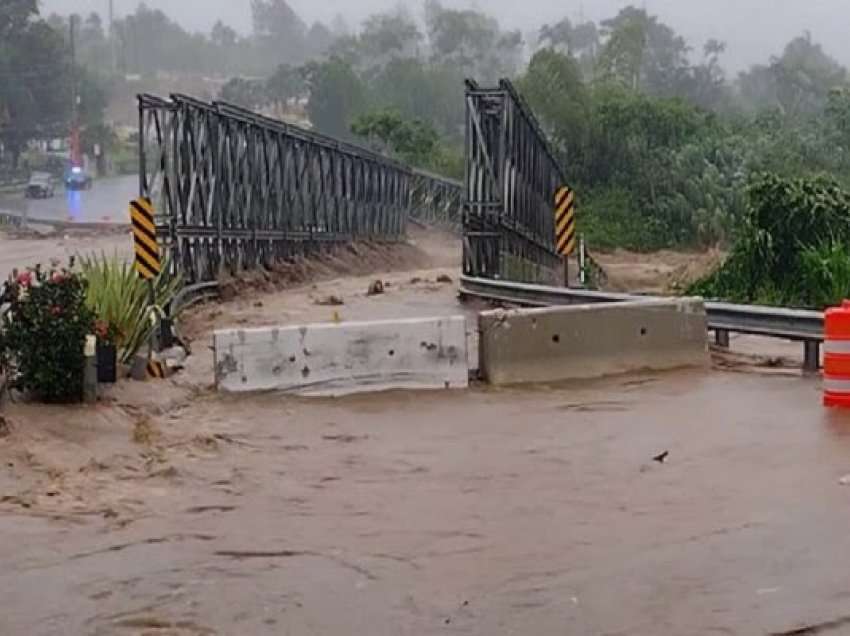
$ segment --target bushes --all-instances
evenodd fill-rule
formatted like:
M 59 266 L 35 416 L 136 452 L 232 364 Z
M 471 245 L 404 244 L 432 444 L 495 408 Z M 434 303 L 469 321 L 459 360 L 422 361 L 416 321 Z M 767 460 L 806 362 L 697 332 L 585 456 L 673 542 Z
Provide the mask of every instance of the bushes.
M 93 331 L 94 313 L 85 305 L 86 283 L 82 277 L 66 269 L 43 272 L 38 268 L 13 276 L 7 287 L 6 298 L 11 304 L 10 310 L 3 318 L 0 345 L 0 362 L 13 378 L 16 388 L 30 392 L 39 399 L 49 403 L 76 402 L 82 398 L 84 363 L 84 348 L 86 336 Z
M 147 283 L 139 279 L 131 264 L 115 258 L 82 258 L 79 273 L 67 268 L 44 272 L 39 268 L 12 275 L 0 303 L 8 302 L 11 306 L 0 322 L 0 371 L 8 374 L 16 388 L 31 393 L 34 398 L 53 403 L 79 401 L 82 395 L 84 364 L 84 345 L 87 334 L 98 334 L 101 342 L 115 344 L 121 353 L 121 360 L 127 363 L 148 340 L 154 328 L 151 318 Z M 164 274 L 154 281 L 155 301 L 160 308 L 170 304 L 181 285 L 180 279 Z
M 691 288 L 690 293 L 743 302 L 795 305 L 820 308 L 835 303 L 850 293 L 850 194 L 840 188 L 836 182 L 822 177 L 810 179 L 785 179 L 772 174 L 760 174 L 753 179 L 748 188 L 748 203 L 746 217 L 738 239 L 729 258 L 720 269 Z
M 807 290 L 812 305 L 819 307 L 835 306 L 839 304 L 850 295 L 850 252 L 845 244 L 832 241 L 813 247 L 806 248 L 802 253 L 800 262 L 803 288 Z
M 131 264 L 115 257 L 110 258 L 103 256 L 82 258 L 80 262 L 82 275 L 88 281 L 86 305 L 112 332 L 122 362 L 128 363 L 148 340 L 154 328 L 150 316 L 148 282 L 141 280 Z M 163 308 L 169 305 L 183 284 L 179 278 L 163 273 L 154 281 L 154 293 L 156 306 Z M 166 263 L 162 272 L 167 272 L 169 268 Z

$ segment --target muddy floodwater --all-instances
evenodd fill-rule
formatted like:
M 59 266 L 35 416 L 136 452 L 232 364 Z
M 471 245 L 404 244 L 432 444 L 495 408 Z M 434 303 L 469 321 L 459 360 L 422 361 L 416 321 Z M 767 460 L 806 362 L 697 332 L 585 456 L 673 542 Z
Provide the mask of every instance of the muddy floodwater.
M 833 633 L 847 633 L 850 610 L 850 487 L 838 483 L 850 470 L 850 417 L 822 410 L 816 380 L 712 371 L 627 377 L 591 383 L 494 391 L 479 386 L 467 392 L 403 393 L 309 402 L 275 395 L 233 399 L 206 395 L 148 418 L 115 418 L 110 409 L 27 421 L 27 407 L 13 406 L 14 431 L 0 443 L 4 464 L 0 554 L 0 634 L 292 635 L 593 634 L 621 635 L 774 634 L 810 625 L 834 625 Z M 669 451 L 664 464 L 651 459 Z

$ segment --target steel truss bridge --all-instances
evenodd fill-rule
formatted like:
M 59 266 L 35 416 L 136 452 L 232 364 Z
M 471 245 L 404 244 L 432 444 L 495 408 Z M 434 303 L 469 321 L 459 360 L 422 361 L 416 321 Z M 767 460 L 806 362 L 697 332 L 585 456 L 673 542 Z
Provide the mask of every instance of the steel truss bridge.
M 207 103 L 178 93 L 166 100 L 152 95 L 139 95 L 140 194 L 151 199 L 157 212 L 157 235 L 170 259 L 171 268 L 191 283 L 215 280 L 223 273 L 270 266 L 278 262 L 319 253 L 327 247 L 358 240 L 390 242 L 404 240 L 410 219 L 463 232 L 465 275 L 523 281 L 552 282 L 559 276 L 559 260 L 554 247 L 553 192 L 566 181 L 533 115 L 509 81 L 503 80 L 497 88 L 481 88 L 470 80 L 466 88 L 466 175 L 462 183 L 412 168 L 375 152 L 222 102 Z

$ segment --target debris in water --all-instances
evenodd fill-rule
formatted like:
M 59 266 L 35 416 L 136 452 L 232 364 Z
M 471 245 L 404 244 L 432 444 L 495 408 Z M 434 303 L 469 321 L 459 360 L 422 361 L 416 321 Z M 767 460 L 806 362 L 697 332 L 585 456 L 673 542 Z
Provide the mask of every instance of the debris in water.
M 383 281 L 379 279 L 373 282 L 369 287 L 367 294 L 369 296 L 382 295 L 385 291 L 385 286 Z
M 134 443 L 142 445 L 150 445 L 157 441 L 160 436 L 159 432 L 148 418 L 144 418 L 136 422 L 133 430 L 132 437 Z
M 843 476 L 839 481 L 840 486 L 841 485 L 846 486 L 850 485 L 850 474 Z
M 661 454 L 653 458 L 653 461 L 663 464 L 667 459 L 669 456 L 669 451 L 666 451 Z
M 445 274 L 441 274 L 443 275 L 438 276 L 436 280 L 437 283 L 447 284 L 451 284 L 453 283 L 453 279 L 449 276 Z
M 368 439 L 368 435 L 358 436 L 347 434 L 342 434 L 340 435 L 323 435 L 322 439 L 326 441 L 333 441 L 342 443 L 346 444 L 350 444 L 359 441 Z
M 316 300 L 315 303 L 316 305 L 325 306 L 341 306 L 346 305 L 344 301 L 341 297 L 334 295 L 329 295 L 329 296 Z

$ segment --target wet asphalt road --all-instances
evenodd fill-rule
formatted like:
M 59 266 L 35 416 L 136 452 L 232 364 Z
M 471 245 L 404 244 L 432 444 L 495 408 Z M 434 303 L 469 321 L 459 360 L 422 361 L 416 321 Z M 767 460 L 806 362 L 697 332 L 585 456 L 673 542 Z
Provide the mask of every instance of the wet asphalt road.
M 57 185 L 54 198 L 32 200 L 24 198 L 22 194 L 0 194 L 0 210 L 26 216 L 31 221 L 58 221 L 74 223 L 129 223 L 128 205 L 130 200 L 138 195 L 138 178 L 133 175 L 113 178 L 96 179 L 91 190 L 79 191 L 65 190 L 61 183 Z

